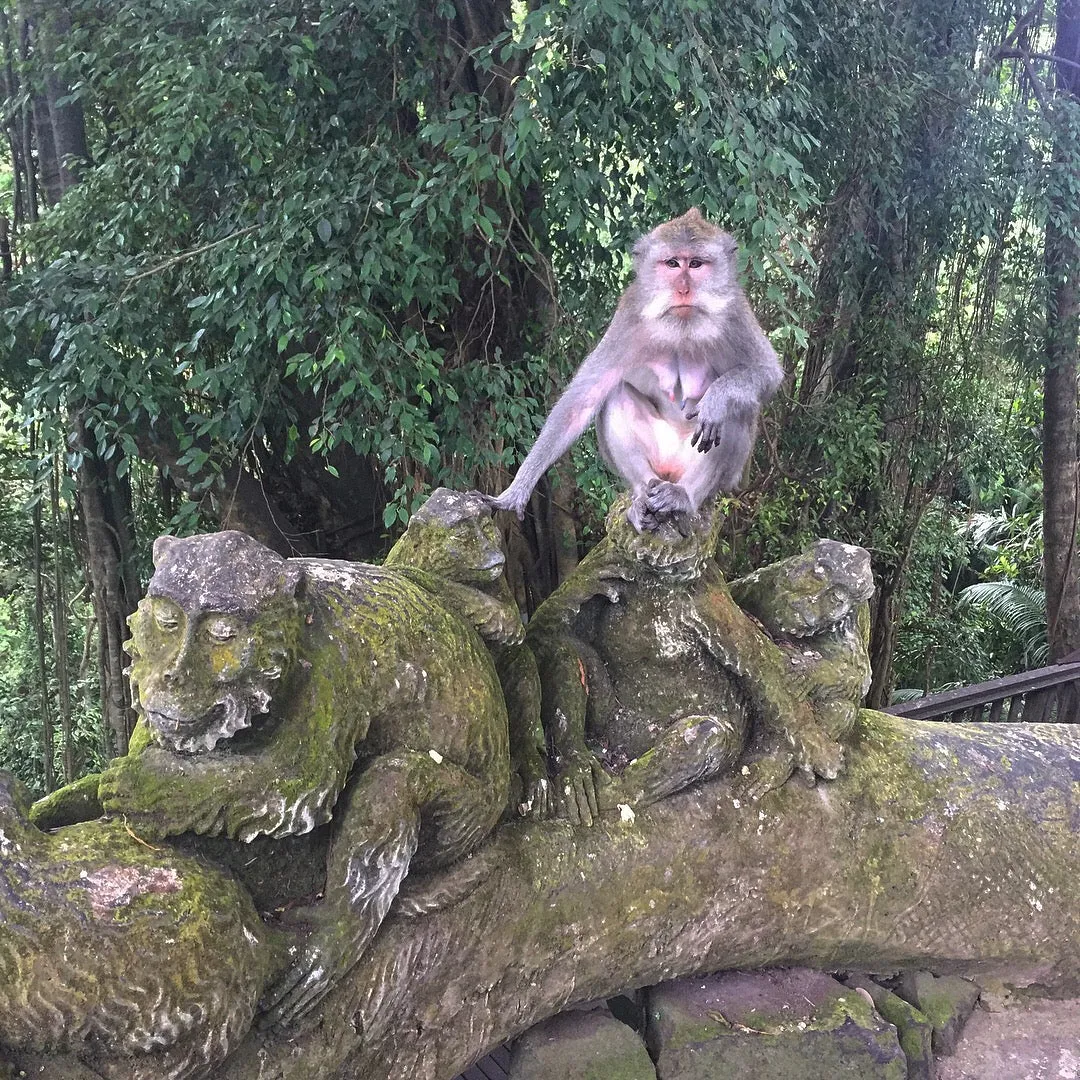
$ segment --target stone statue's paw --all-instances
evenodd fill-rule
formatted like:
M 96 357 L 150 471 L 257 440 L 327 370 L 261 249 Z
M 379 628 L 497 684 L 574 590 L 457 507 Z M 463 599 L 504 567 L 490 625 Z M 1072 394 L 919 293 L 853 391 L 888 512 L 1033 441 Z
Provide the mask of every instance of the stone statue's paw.
M 313 924 L 314 928 L 307 940 L 298 950 L 293 964 L 264 994 L 258 1006 L 263 1015 L 259 1022 L 261 1027 L 288 1028 L 319 1003 L 344 974 L 353 966 L 358 955 L 356 937 L 349 914 L 332 914 L 320 905 L 293 911 L 293 917 Z
M 740 802 L 757 801 L 772 791 L 782 787 L 791 776 L 795 767 L 795 760 L 790 752 L 779 751 L 742 766 L 740 773 L 733 783 L 734 799 Z
M 598 795 L 599 788 L 608 783 L 609 779 L 601 763 L 587 750 L 582 749 L 565 755 L 559 773 L 554 782 L 557 817 L 567 820 L 576 825 L 591 826 L 600 814 Z
M 828 780 L 836 779 L 842 770 L 844 759 L 844 751 L 841 744 L 832 739 L 822 730 L 816 727 L 798 733 L 795 738 L 797 765 L 809 778 L 818 777 Z
M 196 795 L 178 783 L 168 770 L 162 771 L 149 767 L 145 755 L 136 755 L 114 760 L 101 776 L 98 792 L 103 812 L 108 815 L 122 817 L 144 838 L 161 838 L 187 832 L 211 834 L 221 831 L 221 801 Z
M 519 816 L 535 821 L 550 819 L 556 815 L 556 803 L 553 783 L 545 777 L 532 778 L 525 783 L 516 807 Z

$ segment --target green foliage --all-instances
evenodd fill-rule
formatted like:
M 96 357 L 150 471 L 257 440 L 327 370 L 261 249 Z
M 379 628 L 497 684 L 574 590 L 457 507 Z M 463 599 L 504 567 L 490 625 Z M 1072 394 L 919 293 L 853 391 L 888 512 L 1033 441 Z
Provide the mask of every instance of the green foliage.
M 750 275 L 781 319 L 778 335 L 804 340 L 789 299 L 806 292 L 807 235 L 799 220 L 816 196 L 803 164 L 811 102 L 799 75 L 798 30 L 812 12 L 794 2 L 729 10 L 711 5 L 657 4 L 644 15 L 626 3 L 537 4 L 503 33 L 476 44 L 470 60 L 488 86 L 478 92 L 457 76 L 462 58 L 442 19 L 411 4 L 187 3 L 180 18 L 172 5 L 80 0 L 65 71 L 91 121 L 95 165 L 33 233 L 41 269 L 20 276 L 7 305 L 8 365 L 28 355 L 28 406 L 49 448 L 64 445 L 68 412 L 83 409 L 101 453 L 148 454 L 152 437 L 175 448 L 173 467 L 196 495 L 244 453 L 286 459 L 298 452 L 328 455 L 340 444 L 374 460 L 390 497 L 383 523 L 402 521 L 427 484 L 475 484 L 478 474 L 511 468 L 534 435 L 552 391 L 606 319 L 626 271 L 628 241 L 645 226 L 697 203 L 745 237 Z M 510 310 L 532 296 L 533 310 Z
M 766 415 L 749 491 L 728 502 L 730 573 L 791 553 L 821 534 L 869 546 L 887 607 L 877 624 L 875 666 L 896 662 L 895 682 L 926 687 L 983 677 L 1023 655 L 986 613 L 959 598 L 976 577 L 1037 585 L 1040 552 L 1030 529 L 995 538 L 958 529 L 979 514 L 1026 522 L 1042 412 L 1036 381 L 1045 337 L 1042 234 L 1048 211 L 1067 204 L 1076 173 L 1050 147 L 1078 116 L 1059 102 L 1046 117 L 1017 67 L 992 58 L 1016 13 L 1000 0 L 831 1 L 581 0 L 476 0 L 465 19 L 452 3 L 210 0 L 73 0 L 71 32 L 50 62 L 85 112 L 92 161 L 60 202 L 18 233 L 20 263 L 0 304 L 0 381 L 38 433 L 39 478 L 62 459 L 60 499 L 70 508 L 81 454 L 70 438 L 73 416 L 133 488 L 143 573 L 154 532 L 209 527 L 238 470 L 259 483 L 272 511 L 330 504 L 344 534 L 365 515 L 391 536 L 433 484 L 498 489 L 531 444 L 551 401 L 606 324 L 629 271 L 628 245 L 649 226 L 698 205 L 742 241 L 745 285 L 789 372 L 788 389 Z M 570 456 L 576 483 L 558 489 L 588 543 L 615 487 L 587 439 Z M 45 494 L 41 486 L 4 501 L 0 577 L 25 575 L 29 537 L 23 505 Z M 26 668 L 13 658 L 0 694 L 17 708 L 3 738 L 33 742 Z M 24 86 L 41 85 L 46 59 L 9 57 Z M 296 513 L 289 526 L 325 541 L 327 524 Z M 354 494 L 349 470 L 358 460 L 371 469 L 372 489 Z M 25 597 L 11 593 L 10 633 L 24 633 Z M 168 505 L 156 491 L 164 476 L 187 496 Z

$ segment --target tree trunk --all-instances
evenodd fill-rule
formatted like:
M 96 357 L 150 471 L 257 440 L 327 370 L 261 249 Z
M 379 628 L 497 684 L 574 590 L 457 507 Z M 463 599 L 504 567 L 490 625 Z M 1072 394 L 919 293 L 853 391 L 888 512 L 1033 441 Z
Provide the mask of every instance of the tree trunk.
M 1075 193 L 1080 187 L 1080 82 L 1080 66 L 1080 0 L 1058 0 L 1056 54 L 1066 62 L 1057 65 L 1056 86 L 1059 94 L 1052 116 L 1056 126 L 1054 172 L 1050 194 L 1045 249 L 1048 289 L 1043 438 L 1044 532 L 1045 585 L 1049 643 L 1052 658 L 1058 659 L 1080 648 L 1080 581 L 1076 547 L 1078 520 L 1078 474 L 1077 429 L 1078 325 L 1080 318 L 1080 227 L 1077 223 Z
M 72 721 L 72 711 L 66 580 L 64 574 L 59 493 L 59 461 L 54 459 L 50 485 L 51 507 L 51 527 L 53 538 L 53 603 L 52 616 L 54 668 L 57 682 L 59 723 L 62 741 L 62 757 L 65 783 L 71 783 L 75 778 L 76 770 Z
M 46 794 L 56 787 L 54 772 L 54 735 L 53 720 L 48 691 L 49 682 L 45 638 L 44 551 L 41 506 L 40 501 L 34 504 L 32 513 L 34 597 L 34 626 L 39 685 L 40 719 L 42 728 L 41 747 L 43 784 Z M 32 453 L 36 446 L 35 431 L 32 427 L 31 431 L 30 448 Z
M 128 635 L 127 618 L 134 611 L 141 593 L 132 558 L 133 542 L 130 495 L 127 484 L 116 473 L 117 455 L 108 461 L 98 459 L 81 421 L 76 421 L 76 441 L 83 454 L 77 477 L 80 508 L 86 533 L 87 559 L 99 634 L 99 668 L 102 718 L 114 754 L 124 754 L 134 722 L 129 689 L 124 673 L 126 662 L 122 646 Z

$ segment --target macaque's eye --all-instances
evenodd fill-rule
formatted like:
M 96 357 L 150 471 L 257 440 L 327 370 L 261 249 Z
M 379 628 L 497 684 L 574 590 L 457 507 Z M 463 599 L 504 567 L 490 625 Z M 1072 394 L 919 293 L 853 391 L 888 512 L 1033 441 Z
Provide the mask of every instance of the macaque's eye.
M 238 626 L 230 619 L 218 618 L 210 622 L 206 628 L 206 635 L 212 643 L 224 643 L 236 638 L 238 631 Z
M 695 269 L 699 268 L 704 265 L 703 259 L 695 258 L 691 258 L 689 261 L 689 266 L 691 269 Z
M 673 257 L 665 260 L 665 265 L 670 268 L 676 269 L 679 268 L 679 260 Z
M 158 628 L 165 632 L 171 632 L 176 630 L 180 624 L 180 618 L 178 613 L 171 609 L 155 607 L 154 612 L 154 620 Z

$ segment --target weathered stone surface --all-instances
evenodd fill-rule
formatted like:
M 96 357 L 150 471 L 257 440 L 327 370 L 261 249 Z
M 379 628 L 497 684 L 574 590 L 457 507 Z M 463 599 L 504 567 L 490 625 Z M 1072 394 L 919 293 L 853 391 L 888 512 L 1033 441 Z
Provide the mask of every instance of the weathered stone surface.
M 927 1017 L 909 1003 L 865 975 L 852 974 L 845 981 L 846 985 L 863 990 L 868 993 L 879 1015 L 896 1028 L 901 1046 L 907 1061 L 907 1080 L 936 1080 L 936 1067 L 932 1045 L 933 1028 Z
M 735 673 L 753 701 L 751 725 L 768 736 L 787 769 L 773 790 L 754 802 L 740 776 L 718 773 L 629 813 L 597 804 L 591 829 L 560 821 L 516 821 L 499 827 L 471 856 L 427 876 L 405 904 L 399 892 L 366 952 L 307 1017 L 286 1029 L 254 1030 L 213 1074 L 214 1080 L 447 1080 L 488 1050 L 575 1003 L 706 971 L 800 965 L 849 970 L 927 969 L 996 976 L 1005 984 L 1076 988 L 1080 963 L 1080 728 L 1068 725 L 925 725 L 850 708 L 846 769 L 835 781 L 813 787 L 801 775 L 784 784 L 793 763 L 812 764 L 795 743 L 830 730 L 820 705 L 832 703 L 823 684 L 806 697 L 834 644 L 843 662 L 842 639 L 777 641 L 734 605 L 722 582 L 703 565 L 699 578 L 682 574 L 677 539 L 670 553 L 686 623 L 673 625 L 704 649 L 696 657 Z M 516 662 L 493 668 L 490 645 L 516 649 L 496 589 L 465 574 L 444 589 L 435 570 L 400 565 L 342 572 L 368 599 L 369 626 L 332 637 L 344 664 L 341 684 L 311 676 L 314 710 L 301 710 L 283 753 L 247 756 L 288 727 L 273 711 L 213 750 L 173 754 L 179 795 L 166 782 L 135 786 L 149 801 L 128 800 L 135 833 L 141 806 L 150 822 L 215 821 L 222 810 L 260 810 L 251 800 L 261 792 L 306 799 L 325 775 L 325 734 L 362 736 L 367 718 L 332 707 L 351 678 L 364 683 L 361 710 L 383 701 L 389 718 L 411 722 L 460 693 L 460 683 L 478 679 L 492 699 L 501 698 Z M 318 876 L 300 849 L 332 841 L 327 896 L 355 883 L 354 838 L 373 824 L 347 786 L 327 823 L 311 833 L 258 840 L 250 848 L 223 837 L 191 836 L 141 849 L 150 864 L 169 866 L 176 842 L 206 850 L 247 876 L 262 905 L 295 910 L 294 889 L 310 892 Z M 436 683 L 385 675 L 386 646 L 437 647 L 451 622 L 471 645 L 435 665 Z M 619 570 L 641 571 L 629 549 L 612 561 L 602 550 L 579 581 L 582 602 L 619 603 Z M 3 887 L 14 831 L 30 829 L 17 811 L 12 831 L 0 834 L 0 935 L 34 881 L 33 862 L 13 889 Z M 368 803 L 378 812 L 397 797 L 421 795 L 436 758 L 422 748 L 414 754 L 432 762 Z M 141 939 L 147 964 L 194 961 L 194 954 L 173 948 L 167 931 Z M 60 924 L 71 905 L 59 890 L 33 909 L 41 926 Z M 63 868 L 59 852 L 27 846 L 51 873 Z M 217 784 L 200 785 L 204 764 L 229 758 Z M 370 769 L 388 747 L 367 738 L 360 763 Z M 128 763 L 150 752 L 148 726 L 141 724 Z M 304 619 L 297 642 L 303 659 L 303 637 L 335 626 Z M 807 648 L 825 661 L 799 670 L 794 657 Z M 439 719 L 476 718 L 475 702 Z M 274 871 L 273 860 L 303 863 L 298 873 Z M 582 666 L 569 666 L 570 685 L 581 685 Z M 393 852 L 375 871 L 403 865 Z M 348 932 L 354 924 L 343 918 L 325 926 Z M 653 644 L 667 648 L 668 635 L 653 631 Z M 108 969 L 104 989 L 122 977 Z M 517 699 L 525 712 L 535 693 Z
M 638 1034 L 605 1010 L 598 1009 L 586 1012 L 572 1011 L 561 1014 L 532 1028 L 515 1043 L 508 1075 L 511 1080 L 656 1080 L 656 1073 L 644 1043 Z
M 1033 999 L 1012 1003 L 1002 1011 L 989 1012 L 981 1007 L 975 1010 L 961 1036 L 954 1054 L 938 1063 L 938 1080 L 1076 1080 L 1080 1075 L 1080 999 L 1055 1000 Z
M 980 989 L 975 983 L 956 975 L 937 977 L 927 971 L 907 971 L 900 977 L 897 987 L 898 994 L 913 1005 L 929 1019 L 933 1029 L 933 1050 L 936 1055 L 945 1056 L 954 1053 L 960 1034 L 980 997 Z
M 280 963 L 278 936 L 261 921 L 245 891 L 226 874 L 202 861 L 141 843 L 121 822 L 77 824 L 47 835 L 29 823 L 21 790 L 8 774 L 0 774 L 0 1045 L 26 1054 L 79 1054 L 95 1064 L 96 1075 L 135 1080 L 159 1080 L 187 1076 L 221 1059 L 249 1029 L 260 993 Z M 68 1078 L 92 1075 L 77 1062 L 56 1062 L 39 1074 Z M 32 1059 L 16 1059 L 23 1070 L 32 1069 Z
M 649 994 L 647 1042 L 660 1080 L 829 1080 L 845 1077 L 861 1080 L 906 1080 L 907 1068 L 894 1028 L 883 1020 L 863 997 L 824 973 L 801 968 L 756 973 L 730 972 L 704 978 L 679 980 L 653 988 Z

